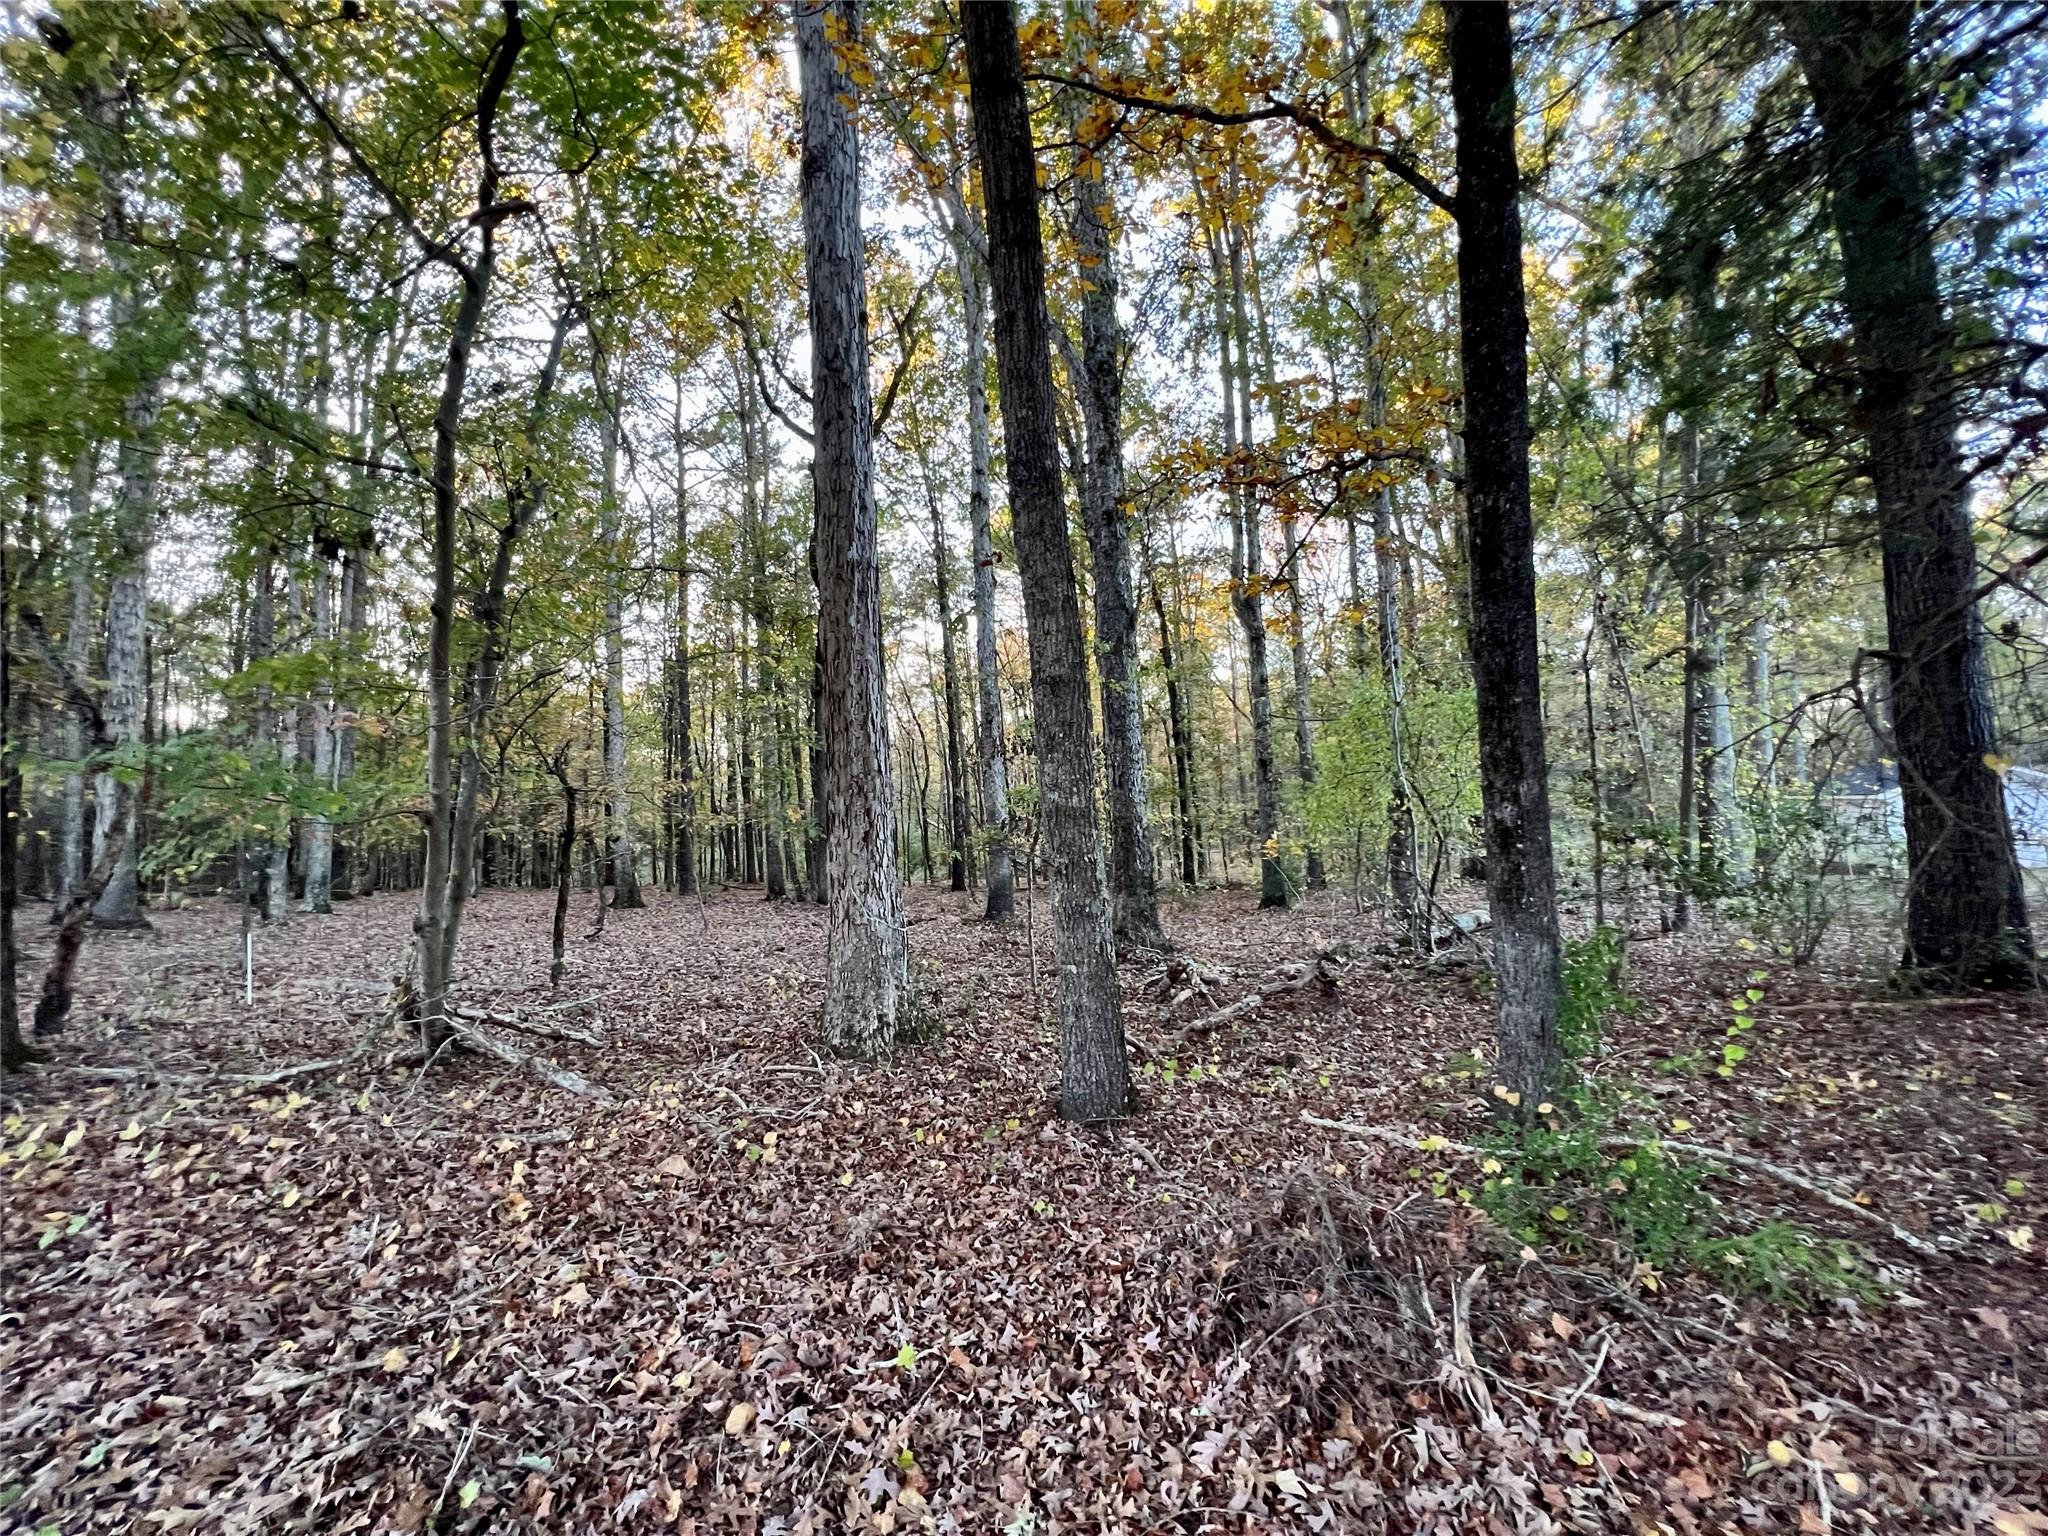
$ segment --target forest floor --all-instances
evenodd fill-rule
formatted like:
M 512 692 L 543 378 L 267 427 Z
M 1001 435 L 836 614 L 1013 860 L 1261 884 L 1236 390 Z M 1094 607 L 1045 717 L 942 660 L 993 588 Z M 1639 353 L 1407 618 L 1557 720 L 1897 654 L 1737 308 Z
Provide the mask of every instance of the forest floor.
M 1748 1153 L 1846 1192 L 1941 1250 L 1936 1258 L 1767 1176 L 1714 1176 L 1710 1187 L 1736 1227 L 1781 1215 L 1857 1245 L 1888 1296 L 1805 1303 L 1738 1298 L 1681 1269 L 1650 1276 L 1592 1235 L 1537 1253 L 1438 1187 L 1480 1178 L 1458 1150 L 1417 1151 L 1306 1123 L 1315 1117 L 1467 1142 L 1487 1134 L 1482 1080 L 1452 1074 L 1491 1034 L 1490 1006 L 1471 980 L 1364 953 L 1335 986 L 1284 994 L 1199 1042 L 1166 1043 L 1207 1007 L 1195 997 L 1163 1019 L 1154 960 L 1123 968 L 1144 1107 L 1113 1134 L 1070 1128 L 1053 1118 L 1054 1035 L 1035 1006 L 1023 927 L 990 928 L 969 898 L 913 889 L 911 944 L 941 1032 L 888 1068 L 848 1066 L 813 1053 L 823 914 L 740 890 L 615 914 L 548 993 L 545 894 L 484 891 L 461 949 L 464 1002 L 603 1042 L 517 1038 L 615 1096 L 608 1106 L 481 1055 L 414 1072 L 380 1013 L 412 918 L 407 897 L 388 894 L 257 936 L 255 1006 L 244 1006 L 236 913 L 221 902 L 156 913 L 152 932 L 91 939 L 71 1030 L 7 1094 L 0 1355 L 0 1529 L 28 1531 L 1066 1531 L 2048 1531 L 2042 1247 L 2048 1247 L 2048 1007 L 2035 998 L 1899 1005 L 1824 967 L 1772 975 L 1739 1073 L 1655 1079 L 1660 1107 L 1697 1142 Z M 1755 959 L 1714 934 L 1631 951 L 1639 1010 L 1611 1027 L 1614 1063 L 1718 1051 Z M 1237 892 L 1168 913 L 1182 950 L 1229 973 L 1219 1004 L 1341 937 L 1382 938 L 1370 918 L 1257 911 Z M 343 1063 L 258 1083 L 246 1078 L 336 1056 Z

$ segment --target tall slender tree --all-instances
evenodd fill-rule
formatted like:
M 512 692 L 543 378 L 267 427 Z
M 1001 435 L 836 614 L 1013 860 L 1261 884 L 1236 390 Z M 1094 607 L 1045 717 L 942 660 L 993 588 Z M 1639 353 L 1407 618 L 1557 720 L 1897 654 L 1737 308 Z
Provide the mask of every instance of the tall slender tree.
M 800 177 L 811 339 L 819 633 L 823 651 L 823 726 L 828 756 L 828 972 L 823 1022 L 826 1040 L 836 1052 L 871 1059 L 891 1052 L 912 1008 L 888 740 L 873 468 L 867 289 L 860 220 L 861 148 L 849 105 L 857 100 L 851 69 L 861 45 L 861 12 L 857 0 L 794 0 L 802 101 L 803 145 Z
M 1143 733 L 1138 622 L 1123 447 L 1124 340 L 1118 312 L 1118 258 L 1114 237 L 1115 215 L 1106 164 L 1107 132 L 1089 135 L 1087 116 L 1074 115 L 1077 149 L 1069 202 L 1071 233 L 1081 274 L 1079 366 L 1073 378 L 1085 429 L 1081 507 L 1090 550 L 1108 826 L 1108 873 L 1116 938 L 1129 946 L 1158 949 L 1166 942 L 1161 930 L 1148 824 L 1147 763 Z M 1070 45 L 1089 51 L 1097 46 L 1093 0 L 1069 0 Z
M 1096 814 L 1087 661 L 1060 482 L 1038 187 L 1014 6 L 1006 1 L 965 6 L 962 20 L 988 237 L 1007 474 L 1027 619 L 1032 685 L 1034 751 L 1039 769 L 1040 821 L 1051 870 L 1061 1064 L 1061 1114 L 1072 1121 L 1097 1122 L 1120 1117 L 1128 1106 L 1130 1082 Z
M 1488 888 L 1493 922 L 1501 1081 L 1531 1111 L 1556 1073 L 1560 961 L 1536 608 L 1533 516 L 1530 497 L 1527 337 L 1511 21 L 1506 0 L 1463 0 L 1445 10 L 1457 139 L 1456 207 L 1471 614 L 1470 655 L 1475 687 Z

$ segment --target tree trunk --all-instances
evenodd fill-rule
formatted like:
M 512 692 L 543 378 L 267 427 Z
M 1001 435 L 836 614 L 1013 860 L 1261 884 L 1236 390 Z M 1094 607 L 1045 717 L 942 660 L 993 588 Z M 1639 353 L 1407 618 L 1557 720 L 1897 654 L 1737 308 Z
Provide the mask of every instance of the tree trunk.
M 0 742 L 0 1072 L 17 1072 L 33 1059 L 20 1026 L 18 1009 L 16 929 L 18 828 L 20 823 L 21 781 L 12 726 L 12 681 L 10 659 L 14 645 L 13 614 L 14 573 L 8 569 L 11 540 L 0 537 L 0 726 L 5 726 L 7 739 Z
M 964 234 L 955 234 L 954 245 L 956 271 L 962 289 L 965 348 L 964 388 L 970 442 L 969 507 L 974 572 L 975 660 L 977 696 L 976 732 L 987 830 L 987 920 L 1004 920 L 1014 911 L 1014 870 L 1010 843 L 1007 760 L 996 637 L 994 566 L 996 560 L 991 527 L 991 452 L 986 383 L 986 291 L 984 275 Z
M 1116 940 L 1135 948 L 1164 949 L 1149 839 L 1146 770 L 1141 710 L 1139 644 L 1122 441 L 1122 333 L 1117 311 L 1118 275 L 1112 234 L 1113 212 L 1102 160 L 1084 151 L 1078 155 L 1071 195 L 1071 233 L 1084 280 L 1080 302 L 1081 364 L 1075 383 L 1085 427 L 1085 458 L 1080 478 L 1082 513 L 1092 560 L 1092 589 L 1103 742 L 1108 833 L 1108 876 Z M 1083 0 L 1078 8 L 1092 36 L 1093 3 Z
M 613 906 L 633 910 L 644 906 L 638 881 L 637 852 L 631 829 L 631 806 L 627 770 L 624 693 L 624 574 L 632 555 L 623 545 L 617 478 L 620 427 L 617 416 L 620 407 L 610 379 L 606 353 L 600 348 L 592 365 L 599 392 L 599 429 L 602 476 L 600 496 L 600 538 L 606 551 L 603 638 L 607 854 L 612 866 Z
M 90 525 L 92 488 L 96 470 L 97 445 L 86 445 L 74 459 L 71 472 L 68 535 L 71 541 L 67 572 L 69 615 L 66 638 L 66 660 L 76 678 L 90 676 L 93 621 L 93 539 Z M 65 774 L 62 789 L 59 864 L 55 904 L 59 908 L 84 876 L 87 841 L 86 774 L 76 769 Z M 86 755 L 86 726 L 73 712 L 65 716 L 65 752 L 71 762 L 80 763 Z
M 1397 535 L 1391 485 L 1379 485 L 1370 494 L 1381 681 L 1386 702 L 1392 772 L 1389 786 L 1387 855 L 1390 895 L 1417 952 L 1428 945 L 1428 921 L 1420 886 L 1412 791 L 1407 768 L 1403 623 L 1411 614 L 1402 586 L 1403 541 Z M 1369 255 L 1361 259 L 1356 285 L 1365 383 L 1363 425 L 1371 432 L 1383 432 L 1387 424 L 1385 339 L 1381 320 L 1379 292 Z M 1335 10 L 1346 67 L 1342 85 L 1347 115 L 1354 125 L 1371 121 L 1367 72 L 1373 63 L 1371 42 L 1362 48 L 1353 27 L 1348 0 Z M 1353 614 L 1354 663 L 1362 675 L 1367 651 L 1357 519 L 1347 511 L 1348 576 Z M 1374 193 L 1362 184 L 1360 207 L 1370 210 Z
M 93 130 L 82 147 L 100 183 L 106 261 L 115 276 L 108 331 L 119 354 L 117 375 L 129 378 L 117 451 L 118 495 L 111 522 L 113 540 L 106 605 L 106 719 L 116 748 L 142 743 L 145 725 L 148 580 L 158 501 L 158 425 L 163 403 L 162 337 L 151 333 L 160 301 L 139 265 L 144 248 L 133 232 L 127 114 L 131 94 L 122 81 L 119 88 L 87 87 Z M 138 876 L 138 799 L 104 772 L 95 782 L 95 865 L 111 847 L 118 855 L 92 909 L 93 922 L 103 928 L 147 927 L 141 904 Z
M 1535 595 L 1533 519 L 1528 482 L 1527 340 L 1511 24 L 1505 0 L 1467 0 L 1445 10 L 1456 126 L 1458 256 L 1471 597 L 1471 637 L 1499 1025 L 1500 1081 L 1532 1112 L 1556 1073 L 1560 966 Z
M 962 717 L 952 593 L 951 564 L 944 521 L 937 498 L 930 494 L 930 480 L 926 479 L 933 545 L 935 596 L 941 639 L 947 797 L 949 887 L 956 892 L 966 891 L 970 876 L 968 787 L 965 777 Z
M 816 905 L 826 905 L 829 895 L 829 796 L 830 767 L 823 727 L 823 702 L 824 670 L 821 633 L 814 640 L 811 669 L 809 763 L 811 787 L 810 813 L 807 819 L 806 862 L 807 898 Z
M 1006 2 L 963 7 L 962 17 L 977 152 L 986 202 L 1008 481 L 1027 618 L 1042 835 L 1050 856 L 1062 1074 L 1061 1114 L 1070 1121 L 1095 1122 L 1119 1118 L 1128 1108 L 1130 1083 L 1096 815 L 1086 655 L 1060 483 L 1038 193 L 1014 8 Z
M 1231 606 L 1245 640 L 1256 815 L 1254 831 L 1259 847 L 1261 908 L 1285 908 L 1292 894 L 1280 859 L 1277 790 L 1261 562 L 1261 535 L 1256 499 L 1248 487 L 1233 482 L 1228 492 L 1231 510 Z M 1218 311 L 1226 454 L 1250 447 L 1249 342 L 1242 297 L 1242 251 L 1228 225 L 1215 235 L 1211 255 Z
M 892 1052 L 912 1009 L 887 731 L 876 504 L 872 476 L 867 293 L 860 223 L 860 146 L 849 108 L 856 94 L 837 49 L 858 45 L 862 22 L 857 0 L 800 1 L 794 6 L 802 91 L 803 147 L 800 178 L 811 338 L 815 494 L 825 733 L 830 756 L 828 970 L 823 1022 L 826 1042 L 837 1053 L 872 1059 Z
M 1956 438 L 1955 339 L 1942 299 L 1934 253 L 1932 203 L 1912 133 L 1918 95 L 1911 74 L 1913 7 L 1833 1 L 1774 10 L 1792 40 L 1820 119 L 1831 214 L 1841 251 L 1844 299 L 1849 313 L 1882 547 L 1894 723 L 1909 864 L 1904 969 L 1923 982 L 1945 987 L 2027 984 L 2034 974 L 2034 946 L 2000 778 L 1993 768 L 1998 744 L 1975 596 L 1977 561 L 1970 520 L 1970 484 Z
M 685 469 L 685 443 L 682 425 L 683 379 L 678 371 L 672 437 L 676 478 L 674 551 L 676 590 L 674 678 L 674 719 L 676 770 L 678 776 L 674 887 L 680 895 L 697 893 L 693 721 L 692 717 L 690 616 L 692 555 Z
M 335 788 L 334 703 L 331 673 L 335 635 L 335 600 L 332 561 L 317 543 L 314 552 L 312 642 L 320 651 L 321 678 L 309 703 L 313 736 L 311 764 L 315 790 L 323 794 Z M 320 914 L 332 912 L 333 828 L 331 818 L 320 811 L 308 816 L 301 830 L 301 858 L 303 882 L 301 912 Z
M 123 407 L 124 432 L 119 447 L 120 496 L 113 521 L 115 547 L 106 607 L 106 714 L 117 748 L 143 742 L 147 701 L 147 590 L 157 502 L 157 424 L 162 402 L 161 376 L 153 374 L 132 388 Z M 117 786 L 113 774 L 102 772 L 95 785 L 96 849 L 118 843 L 119 857 L 93 907 L 92 922 L 100 928 L 133 928 L 149 926 L 141 905 L 138 872 L 138 796 Z
M 1192 777 L 1192 747 L 1182 689 L 1166 610 L 1155 578 L 1149 589 L 1159 633 L 1160 658 L 1167 693 L 1170 747 L 1174 769 L 1179 828 L 1181 882 L 1186 890 L 1195 890 L 1199 880 L 1197 853 L 1199 835 L 1195 823 Z

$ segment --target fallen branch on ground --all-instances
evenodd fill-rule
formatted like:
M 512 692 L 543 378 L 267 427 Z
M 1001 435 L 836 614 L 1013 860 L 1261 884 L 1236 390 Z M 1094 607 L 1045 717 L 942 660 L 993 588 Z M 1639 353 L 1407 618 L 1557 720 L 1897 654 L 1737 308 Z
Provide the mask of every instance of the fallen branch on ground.
M 552 1025 L 533 1022 L 514 1016 L 458 1007 L 450 1010 L 458 1020 L 511 1030 L 538 1037 L 580 1044 L 600 1050 L 607 1049 L 607 1042 L 592 1032 L 565 1025 Z
M 148 1066 L 132 1067 L 67 1066 L 61 1069 L 77 1076 L 117 1080 L 142 1080 L 178 1084 L 229 1083 L 252 1085 L 270 1085 L 348 1065 L 363 1053 L 357 1052 L 347 1056 L 299 1063 L 263 1073 L 175 1073 Z
M 556 1087 L 607 1105 L 615 1103 L 613 1095 L 601 1086 L 532 1052 L 524 1051 L 483 1031 L 473 1022 L 458 1015 L 452 1020 L 455 1036 L 468 1046 L 513 1066 L 530 1072 Z
M 1959 996 L 1894 998 L 1847 998 L 1794 1003 L 1768 1005 L 1770 1013 L 1789 1014 L 1887 1008 L 1922 1008 L 1929 1009 L 1980 1006 L 1997 1000 L 1984 994 L 1969 994 Z
M 1312 959 L 1291 962 L 1255 991 L 1190 1023 L 1163 1044 L 1169 1047 L 1207 1036 L 1225 1025 L 1254 1011 L 1264 1003 L 1283 994 L 1302 991 L 1313 982 L 1331 990 L 1357 949 L 1350 941 L 1340 941 L 1320 949 Z
M 1884 1229 L 1895 1241 L 1924 1257 L 1947 1258 L 1946 1251 L 1867 1207 L 1862 1206 L 1805 1175 L 1749 1155 L 1687 1142 L 1658 1139 L 1655 1144 L 1672 1151 L 1765 1175 L 1841 1211 Z M 1437 1136 L 1428 1144 L 1387 1129 L 1325 1119 L 1304 1112 L 1301 1119 L 1314 1126 L 1388 1143 L 1418 1152 L 1445 1151 L 1480 1157 L 1491 1155 L 1483 1148 Z M 1648 1138 L 1605 1137 L 1598 1144 L 1604 1150 L 1636 1150 L 1651 1144 Z

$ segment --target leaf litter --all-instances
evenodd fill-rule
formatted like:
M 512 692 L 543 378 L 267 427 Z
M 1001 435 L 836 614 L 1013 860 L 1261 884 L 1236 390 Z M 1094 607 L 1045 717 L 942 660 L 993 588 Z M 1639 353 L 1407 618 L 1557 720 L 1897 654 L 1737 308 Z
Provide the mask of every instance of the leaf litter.
M 1483 1101 L 1444 1072 L 1491 1036 L 1490 1006 L 1469 981 L 1373 954 L 1374 922 L 1328 912 L 1257 913 L 1240 893 L 1213 893 L 1169 922 L 1194 971 L 1134 957 L 1122 971 L 1144 1105 L 1113 1133 L 1070 1128 L 1053 1115 L 1054 1033 L 1034 1002 L 1023 930 L 975 923 L 968 898 L 912 890 L 913 954 L 941 1033 L 888 1068 L 854 1068 L 813 1052 L 823 914 L 742 891 L 653 903 L 580 950 L 560 996 L 546 988 L 546 896 L 484 891 L 463 942 L 464 1008 L 549 1024 L 551 1058 L 616 1096 L 609 1107 L 477 1054 L 417 1074 L 379 1012 L 412 912 L 394 895 L 259 935 L 255 1007 L 242 1006 L 235 914 L 215 906 L 160 913 L 150 934 L 94 939 L 73 1024 L 46 1067 L 8 1086 L 0 1372 L 0 1530 L 876 1532 L 1389 1532 L 2044 1530 L 2041 1261 L 2046 1008 L 2031 998 L 1919 1009 L 1862 997 L 1844 974 L 1786 973 L 1741 1075 L 1659 1085 L 1688 1133 L 1829 1179 L 1948 1253 L 1935 1264 L 1768 1181 L 1714 1180 L 1718 1199 L 1750 1221 L 1789 1216 L 1857 1245 L 1896 1291 L 1890 1302 L 1768 1306 L 1598 1250 L 1537 1256 L 1426 1176 L 1446 1158 L 1308 1125 L 1302 1116 L 1381 1127 L 1431 1147 L 1484 1126 Z M 1643 1012 L 1616 1025 L 1613 1049 L 1650 1060 L 1717 1042 L 1743 963 L 1670 941 L 1635 951 Z M 1212 1030 L 1184 1031 L 1292 966 L 1304 977 Z

